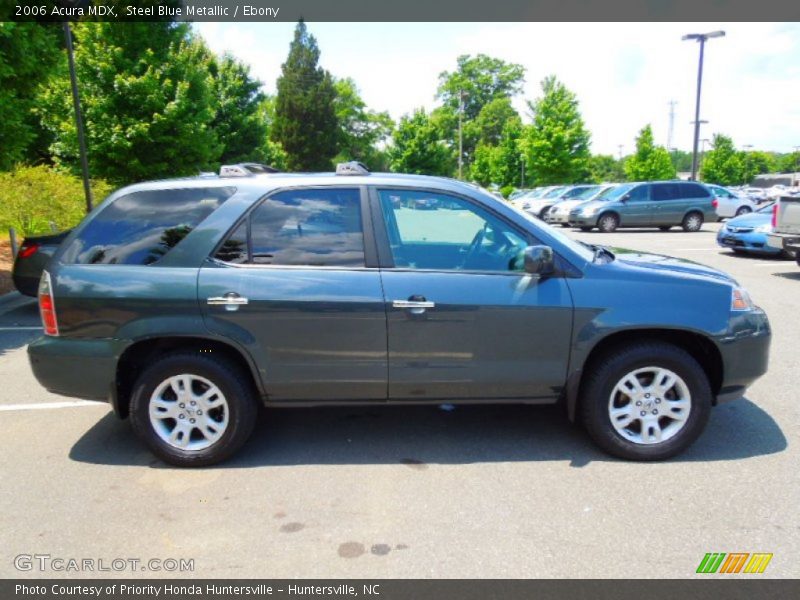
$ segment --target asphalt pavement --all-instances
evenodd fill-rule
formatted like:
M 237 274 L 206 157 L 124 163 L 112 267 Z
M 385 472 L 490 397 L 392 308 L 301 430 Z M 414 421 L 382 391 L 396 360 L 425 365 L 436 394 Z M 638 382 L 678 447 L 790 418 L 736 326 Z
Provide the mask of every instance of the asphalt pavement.
M 703 437 L 684 455 L 664 463 L 638 464 L 609 458 L 595 449 L 584 433 L 553 407 L 501 406 L 413 407 L 324 408 L 263 411 L 254 438 L 235 459 L 219 467 L 200 470 L 177 470 L 156 460 L 104 404 L 81 402 L 49 394 L 36 383 L 28 365 L 24 346 L 41 333 L 35 302 L 13 294 L 0 299 L 0 481 L 0 577 L 126 576 L 390 578 L 394 577 L 497 578 L 559 577 L 690 578 L 707 552 L 767 552 L 775 555 L 762 577 L 800 577 L 800 476 L 800 413 L 797 409 L 800 269 L 793 261 L 737 256 L 714 245 L 715 223 L 698 233 L 629 230 L 613 234 L 569 233 L 582 240 L 684 257 L 731 272 L 769 314 L 774 331 L 770 370 L 741 400 L 715 409 Z M 96 572 L 20 571 L 14 566 L 17 555 L 102 560 L 107 566 L 115 559 L 194 559 L 194 571 L 181 573 L 149 569 Z

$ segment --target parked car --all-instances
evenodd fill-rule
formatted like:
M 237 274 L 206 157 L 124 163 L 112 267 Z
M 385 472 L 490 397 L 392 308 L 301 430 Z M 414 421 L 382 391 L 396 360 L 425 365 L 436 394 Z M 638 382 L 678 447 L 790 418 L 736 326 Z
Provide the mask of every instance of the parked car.
M 782 249 L 770 247 L 767 243 L 767 236 L 772 230 L 772 204 L 762 206 L 752 213 L 747 213 L 727 221 L 719 230 L 717 236 L 718 245 L 732 250 L 737 253 L 748 253 L 772 255 L 780 255 L 784 253 Z
M 545 196 L 551 193 L 557 193 L 557 191 L 564 189 L 564 186 L 546 186 L 544 187 L 536 188 L 521 196 L 513 200 L 511 203 L 517 209 L 525 211 L 529 211 L 534 200 Z
M 766 372 L 771 332 L 766 315 L 731 277 L 715 269 L 683 260 L 580 243 L 476 188 L 451 179 L 393 174 L 370 174 L 364 167 L 343 165 L 333 174 L 259 174 L 149 182 L 118 189 L 69 234 L 41 276 L 39 302 L 45 335 L 27 347 L 34 374 L 43 387 L 57 394 L 109 401 L 117 415 L 130 418 L 134 431 L 163 461 L 182 466 L 210 465 L 232 456 L 253 433 L 258 406 L 439 403 L 562 403 L 570 419 L 580 418 L 593 440 L 608 453 L 633 460 L 662 460 L 683 451 L 702 433 L 713 405 L 741 397 L 749 384 Z M 438 198 L 431 210 L 413 211 L 395 207 L 394 199 Z M 340 229 L 307 234 L 303 222 L 321 215 Z M 463 205 L 463 210 L 440 209 L 438 203 Z
M 795 256 L 799 267 L 800 265 L 800 196 L 788 195 L 779 198 L 772 207 L 772 230 L 767 237 L 768 245 L 773 248 L 782 250 Z
M 513 200 L 522 196 L 532 191 L 531 189 L 527 188 L 521 188 L 515 190 L 510 194 L 508 198 L 509 200 Z
M 563 200 L 558 202 L 552 206 L 545 216 L 545 221 L 550 224 L 559 224 L 563 227 L 569 227 L 569 215 L 572 210 L 580 204 L 600 198 L 606 193 L 615 187 L 615 184 L 605 184 L 603 185 L 589 186 L 582 192 L 575 197 L 567 200 Z
M 712 204 L 719 218 L 727 218 L 744 215 L 752 212 L 757 208 L 758 204 L 746 195 L 738 194 L 727 188 L 712 184 L 706 184 L 706 186 L 712 193 L 714 197 Z
M 553 205 L 559 202 L 579 197 L 582 192 L 595 186 L 591 185 L 571 185 L 553 189 L 542 197 L 531 200 L 526 211 L 536 216 L 542 220 L 545 220 L 547 214 Z
M 68 234 L 69 230 L 51 235 L 35 236 L 29 236 L 24 239 L 18 251 L 12 270 L 12 279 L 15 287 L 21 294 L 36 297 L 43 269 L 51 257 Z
M 582 204 L 570 211 L 569 224 L 587 232 L 596 227 L 602 232 L 613 232 L 619 227 L 657 227 L 665 232 L 678 224 L 687 232 L 698 232 L 706 220 L 715 221 L 717 217 L 712 204 L 712 196 L 708 188 L 696 182 L 678 181 L 638 183 L 622 184 L 597 200 Z

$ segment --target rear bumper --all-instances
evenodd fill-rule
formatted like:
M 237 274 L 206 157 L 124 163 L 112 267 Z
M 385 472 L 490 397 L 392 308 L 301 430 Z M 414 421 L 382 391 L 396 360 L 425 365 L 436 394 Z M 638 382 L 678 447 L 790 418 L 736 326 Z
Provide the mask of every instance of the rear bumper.
M 771 247 L 780 250 L 785 250 L 795 252 L 800 251 L 800 234 L 794 234 L 768 233 L 767 238 L 767 244 Z
M 50 392 L 65 396 L 114 402 L 117 363 L 120 355 L 125 346 L 124 342 L 112 340 L 73 339 L 45 336 L 28 345 L 28 355 L 32 370 L 38 382 Z

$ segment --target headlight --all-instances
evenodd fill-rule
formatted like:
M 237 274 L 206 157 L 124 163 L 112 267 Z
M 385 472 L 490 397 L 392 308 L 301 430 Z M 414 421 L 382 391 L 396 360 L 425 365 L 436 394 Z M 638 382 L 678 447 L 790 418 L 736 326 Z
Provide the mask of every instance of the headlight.
M 588 207 L 581 210 L 580 213 L 581 214 L 585 216 L 591 216 L 595 214 L 599 208 L 595 207 Z
M 772 226 L 769 222 L 765 224 L 758 227 L 753 231 L 757 232 L 768 232 L 772 231 Z
M 749 295 L 745 289 L 740 287 L 732 288 L 731 311 L 746 311 L 754 309 L 754 305 Z

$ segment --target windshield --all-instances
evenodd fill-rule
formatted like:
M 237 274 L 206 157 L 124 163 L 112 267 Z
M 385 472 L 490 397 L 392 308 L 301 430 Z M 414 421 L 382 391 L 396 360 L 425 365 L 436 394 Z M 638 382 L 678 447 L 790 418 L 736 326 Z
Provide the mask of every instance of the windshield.
M 595 196 L 600 188 L 600 186 L 590 186 L 580 191 L 577 195 L 572 196 L 573 199 L 580 200 L 587 200 Z
M 633 188 L 635 184 L 625 184 L 612 188 L 606 193 L 597 198 L 598 200 L 609 201 L 613 201 L 617 200 L 623 196 L 627 193 Z
M 760 213 L 771 213 L 774 202 L 769 202 L 771 203 L 766 204 L 762 207 L 761 207 L 755 212 Z
M 567 187 L 565 186 L 562 186 L 551 189 L 542 197 L 547 198 L 554 198 L 560 195 L 561 193 L 567 189 Z
M 567 190 L 563 195 L 561 199 L 565 200 L 568 199 L 574 199 L 580 196 L 587 188 L 583 186 L 577 186 Z
M 610 194 L 614 190 L 620 186 L 614 185 L 605 188 L 598 194 L 592 199 L 597 200 L 605 200 Z

